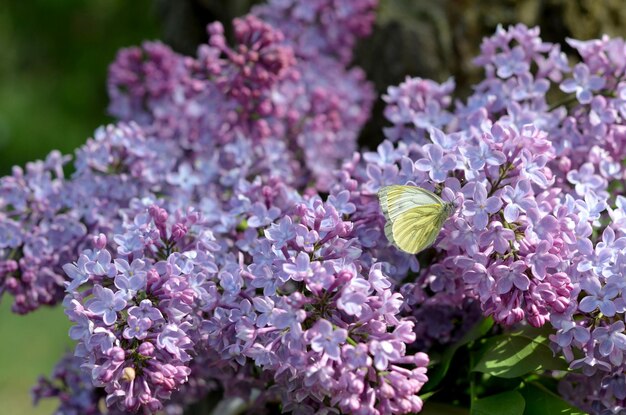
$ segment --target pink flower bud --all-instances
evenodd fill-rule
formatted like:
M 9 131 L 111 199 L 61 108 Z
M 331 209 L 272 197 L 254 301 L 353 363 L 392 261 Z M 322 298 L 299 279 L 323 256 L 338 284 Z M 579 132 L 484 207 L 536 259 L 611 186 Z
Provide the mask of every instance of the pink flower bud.
M 94 235 L 93 241 L 94 245 L 97 250 L 101 250 L 105 248 L 107 244 L 107 238 L 105 234 L 101 233 L 99 235 L 95 236 Z

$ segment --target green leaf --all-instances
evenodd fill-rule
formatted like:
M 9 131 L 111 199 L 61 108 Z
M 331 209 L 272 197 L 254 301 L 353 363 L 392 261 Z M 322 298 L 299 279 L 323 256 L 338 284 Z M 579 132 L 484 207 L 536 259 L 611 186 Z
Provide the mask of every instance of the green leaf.
M 514 378 L 530 372 L 542 370 L 567 370 L 567 364 L 562 358 L 554 356 L 548 345 L 547 335 L 536 334 L 533 330 L 529 329 L 490 338 L 486 341 L 483 348 L 483 353 L 473 370 L 504 378 Z
M 431 391 L 433 392 L 429 392 L 419 395 L 419 398 L 425 401 L 437 392 Z
M 531 383 L 519 390 L 525 400 L 526 404 L 524 415 L 550 414 L 551 415 L 584 415 L 585 412 L 571 406 L 560 397 L 539 384 L 535 383 Z
M 445 376 L 449 368 L 454 355 L 459 348 L 485 335 L 494 325 L 493 319 L 487 318 L 480 321 L 458 341 L 446 349 L 441 359 L 432 371 L 428 373 L 429 380 L 421 391 L 426 392 L 434 390 Z
M 516 391 L 510 391 L 476 400 L 472 403 L 471 415 L 521 415 L 524 413 L 525 401 L 521 394 Z
M 423 409 L 419 414 L 422 415 L 470 415 L 469 409 L 441 403 L 437 402 L 425 402 Z
M 549 335 L 554 333 L 554 329 L 548 324 L 547 324 L 539 328 L 529 326 L 525 326 L 518 328 L 510 333 L 511 336 L 517 336 L 527 338 L 535 342 L 545 344 L 549 346 Z

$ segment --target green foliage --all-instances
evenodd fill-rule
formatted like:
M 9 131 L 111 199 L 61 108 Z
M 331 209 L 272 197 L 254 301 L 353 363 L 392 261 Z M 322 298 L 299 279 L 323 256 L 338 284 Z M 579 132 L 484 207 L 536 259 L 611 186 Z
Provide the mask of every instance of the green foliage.
M 516 391 L 511 391 L 489 396 L 472 402 L 471 415 L 524 415 L 525 402 L 524 399 L 520 393 Z
M 546 414 L 553 415 L 583 415 L 584 412 L 574 409 L 566 403 L 557 395 L 536 382 L 533 382 L 528 384 L 519 391 L 525 400 L 526 408 L 524 415 Z
M 10 0 L 0 2 L 0 176 L 9 173 L 12 165 L 43 158 L 53 148 L 68 154 L 87 140 L 97 126 L 111 121 L 106 115 L 107 100 L 105 82 L 108 64 L 113 60 L 118 49 L 140 43 L 144 40 L 159 37 L 151 0 L 135 0 L 130 2 L 121 0 Z
M 431 391 L 435 389 L 446 375 L 450 367 L 453 358 L 458 349 L 470 343 L 487 334 L 494 325 L 493 319 L 488 318 L 480 321 L 458 341 L 447 348 L 440 359 L 433 361 L 435 364 L 433 369 L 428 373 L 429 381 L 423 389 L 423 392 Z
M 568 364 L 560 357 L 555 357 L 549 347 L 551 328 L 547 326 L 539 329 L 523 326 L 512 331 L 502 332 L 500 327 L 493 325 L 492 319 L 485 319 L 476 324 L 462 339 L 447 348 L 441 356 L 433 360 L 433 365 L 429 371 L 429 382 L 424 386 L 422 398 L 425 402 L 426 415 L 453 414 L 488 415 L 532 415 L 577 414 L 581 413 L 562 400 L 556 393 L 557 380 L 568 370 Z
M 516 332 L 493 337 L 486 340 L 483 346 L 484 353 L 473 370 L 504 378 L 515 378 L 531 372 L 542 370 L 567 370 L 567 363 L 560 357 L 553 356 L 546 333 L 535 329 L 528 328 Z

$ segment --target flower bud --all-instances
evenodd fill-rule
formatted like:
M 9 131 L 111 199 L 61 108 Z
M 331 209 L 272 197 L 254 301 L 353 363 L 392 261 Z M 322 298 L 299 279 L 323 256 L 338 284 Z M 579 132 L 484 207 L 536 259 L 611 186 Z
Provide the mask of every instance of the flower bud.
M 130 367 L 127 367 L 123 369 L 121 379 L 129 382 L 134 380 L 136 376 L 136 373 L 134 368 Z

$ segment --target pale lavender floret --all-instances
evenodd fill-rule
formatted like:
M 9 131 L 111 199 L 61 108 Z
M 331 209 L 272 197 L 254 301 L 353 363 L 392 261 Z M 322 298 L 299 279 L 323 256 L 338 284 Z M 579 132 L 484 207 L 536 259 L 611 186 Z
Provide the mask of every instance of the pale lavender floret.
M 588 189 L 584 195 L 584 200 L 577 200 L 576 205 L 580 210 L 585 212 L 585 217 L 592 221 L 596 221 L 599 220 L 602 212 L 606 210 L 607 206 L 606 199 L 599 197 L 592 189 Z
M 146 289 L 146 272 L 140 270 L 146 265 L 142 261 L 137 259 L 132 262 L 131 266 L 124 260 L 116 259 L 115 262 L 116 267 L 121 273 L 114 278 L 114 285 L 129 298 L 132 298 L 138 291 Z
M 272 313 L 274 309 L 274 303 L 271 298 L 255 297 L 252 301 L 255 310 L 261 313 L 256 320 L 256 325 L 260 328 L 267 326 L 270 321 L 272 317 Z
M 519 180 L 516 184 L 514 188 L 506 185 L 500 195 L 501 199 L 506 205 L 504 209 L 504 217 L 506 221 L 510 223 L 514 222 L 518 219 L 520 212 L 524 212 L 537 206 L 534 199 L 528 196 L 532 190 L 529 180 Z
M 396 149 L 390 141 L 386 140 L 377 146 L 377 152 L 365 152 L 362 157 L 369 163 L 375 164 L 383 166 L 395 163 L 400 157 L 402 153 Z
M 344 345 L 342 352 L 343 361 L 348 369 L 352 369 L 365 368 L 371 366 L 372 362 L 372 358 L 368 352 L 368 346 L 364 344 L 359 344 L 355 347 L 350 345 Z
M 69 331 L 69 336 L 74 340 L 80 340 L 85 339 L 93 333 L 95 326 L 94 322 L 90 318 L 83 314 L 79 314 L 74 322 L 77 323 L 71 327 Z
M 115 266 L 119 274 L 117 275 L 122 275 L 128 278 L 130 278 L 134 276 L 138 276 L 142 277 L 146 275 L 145 269 L 146 265 L 145 261 L 138 259 L 134 259 L 130 265 L 127 260 L 120 258 L 114 260 Z
M 391 287 L 391 282 L 388 277 L 383 274 L 382 269 L 382 264 L 376 264 L 370 269 L 368 282 L 373 289 L 378 292 L 381 293 L 387 290 Z
M 542 241 L 535 247 L 535 251 L 527 256 L 527 260 L 531 268 L 532 273 L 537 279 L 542 280 L 546 277 L 547 269 L 556 267 L 560 262 L 557 256 L 549 252 L 551 245 L 549 241 Z
M 412 118 L 412 123 L 418 128 L 426 130 L 443 127 L 453 118 L 446 112 L 442 111 L 439 103 L 433 100 L 430 100 L 426 102 L 424 110 L 414 114 Z
M 489 224 L 489 229 L 485 232 L 481 233 L 478 241 L 481 247 L 485 247 L 492 244 L 496 252 L 503 254 L 511 248 L 511 243 L 515 241 L 515 234 L 513 230 L 503 227 L 502 222 L 494 221 Z
M 178 172 L 174 173 L 170 173 L 167 178 L 168 183 L 175 186 L 180 188 L 185 191 L 190 191 L 202 183 L 202 179 L 188 163 L 184 163 L 179 166 Z
M 303 252 L 300 252 L 295 259 L 294 263 L 285 263 L 282 267 L 284 272 L 288 274 L 291 279 L 295 281 L 302 281 L 313 274 L 310 268 L 310 259 L 309 255 Z
M 483 183 L 477 183 L 474 189 L 473 199 L 465 201 L 463 210 L 464 214 L 473 218 L 473 223 L 477 230 L 481 230 L 485 228 L 489 221 L 489 215 L 498 212 L 502 205 L 502 200 L 495 196 L 488 197 L 487 191 Z
M 595 96 L 591 102 L 589 116 L 589 121 L 592 127 L 594 127 L 595 132 L 600 135 L 605 134 L 607 128 L 616 121 L 614 109 L 612 108 L 604 97 L 600 96 Z
M 157 346 L 166 350 L 173 356 L 182 361 L 187 361 L 191 358 L 185 350 L 188 349 L 192 346 L 192 343 L 188 336 L 176 324 L 168 324 L 163 329 L 157 338 Z
M 97 327 L 93 330 L 93 334 L 85 343 L 87 348 L 93 351 L 96 350 L 103 352 L 103 353 L 111 350 L 115 346 L 117 339 L 114 333 L 110 330 L 106 328 L 102 327 Z M 75 355 L 80 356 L 81 352 L 80 348 L 76 348 Z
M 129 315 L 127 322 L 127 326 L 124 330 L 123 334 L 124 338 L 129 339 L 129 340 L 135 338 L 141 340 L 148 336 L 148 330 L 152 325 L 152 321 L 147 318 L 138 318 L 133 315 Z
M 267 239 L 273 242 L 278 249 L 282 248 L 286 243 L 290 239 L 295 235 L 295 231 L 292 220 L 287 216 L 280 219 L 278 223 L 274 223 L 268 228 L 264 230 L 265 235 Z
M 118 246 L 116 251 L 121 255 L 128 255 L 132 254 L 137 251 L 143 249 L 144 245 L 140 234 L 136 233 L 128 233 L 121 235 L 115 235 L 114 240 Z
M 501 53 L 495 56 L 493 60 L 496 67 L 498 76 L 504 79 L 508 78 L 514 75 L 520 75 L 528 72 L 529 68 L 529 64 L 525 58 L 525 54 L 524 50 L 521 46 L 517 46 L 510 51 Z
M 335 195 L 330 195 L 328 199 L 329 203 L 334 206 L 338 213 L 342 215 L 347 215 L 351 214 L 355 212 L 356 208 L 354 204 L 350 202 L 350 191 L 344 190 Z
M 267 226 L 280 216 L 280 209 L 273 207 L 267 209 L 262 203 L 258 202 L 253 204 L 250 210 L 251 215 L 247 221 L 248 226 L 255 228 Z
M 63 269 L 70 279 L 71 280 L 67 286 L 67 290 L 72 291 L 77 289 L 81 285 L 88 281 L 90 277 L 90 272 L 86 270 L 86 265 L 90 260 L 88 256 L 83 254 L 79 258 L 76 264 L 64 264 Z
M 583 272 L 592 270 L 596 276 L 602 276 L 603 272 L 612 262 L 614 258 L 614 253 L 612 249 L 604 248 L 598 244 L 595 250 L 588 252 L 581 250 L 581 254 L 585 257 L 578 264 L 576 269 L 580 272 Z
M 463 139 L 462 135 L 457 133 L 447 134 L 441 130 L 437 128 L 429 128 L 430 138 L 433 143 L 438 145 L 446 152 L 452 151 L 459 147 Z
M 559 324 L 554 327 L 558 329 L 555 338 L 557 344 L 562 347 L 567 347 L 571 345 L 573 340 L 575 340 L 580 344 L 585 344 L 590 338 L 590 333 L 588 328 L 582 326 L 571 320 L 562 320 Z
M 585 163 L 577 170 L 572 170 L 567 173 L 567 178 L 569 182 L 575 186 L 576 193 L 580 196 L 584 196 L 588 191 L 596 191 L 604 186 L 604 181 L 601 176 L 595 174 L 595 166 L 591 163 Z
M 605 84 L 605 79 L 596 75 L 590 75 L 590 70 L 588 66 L 582 63 L 578 63 L 574 68 L 573 73 L 574 78 L 565 80 L 560 84 L 560 88 L 563 92 L 570 93 L 576 93 L 576 97 L 581 104 L 587 104 L 591 102 L 593 97 L 593 92 L 597 91 L 603 88 Z
M 128 314 L 133 316 L 139 319 L 148 319 L 153 322 L 156 322 L 164 318 L 160 310 L 155 308 L 150 300 L 145 299 L 140 302 L 139 306 L 133 306 L 128 309 Z
M 0 248 L 15 248 L 22 244 L 23 240 L 22 236 L 22 232 L 19 225 L 12 220 L 4 219 L 0 217 Z
M 529 73 L 523 73 L 517 79 L 518 83 L 511 92 L 511 96 L 514 100 L 519 101 L 530 99 L 541 99 L 549 89 L 550 85 L 549 81 L 545 79 L 533 79 L 533 76 Z
M 250 283 L 251 286 L 255 288 L 262 288 L 265 296 L 274 295 L 278 287 L 283 284 L 288 277 L 287 275 L 275 275 L 268 265 L 254 264 L 250 264 L 250 273 L 254 278 Z
M 453 156 L 449 154 L 444 156 L 443 150 L 438 144 L 431 144 L 426 146 L 426 158 L 423 158 L 416 161 L 415 165 L 418 170 L 428 172 L 429 177 L 434 181 L 443 182 L 446 178 L 451 170 L 456 166 L 456 162 Z
M 167 262 L 171 267 L 172 275 L 190 274 L 193 270 L 195 265 L 195 260 L 197 256 L 197 252 L 193 250 L 181 253 L 176 252 L 170 255 Z
M 122 291 L 113 292 L 111 289 L 96 285 L 93 291 L 93 298 L 87 304 L 87 308 L 93 313 L 102 317 L 104 323 L 109 326 L 114 324 L 117 319 L 117 313 L 125 308 L 127 303 L 125 299 L 125 295 Z
M 326 320 L 319 320 L 314 327 L 308 330 L 307 335 L 310 339 L 311 347 L 313 351 L 323 354 L 329 358 L 336 361 L 340 359 L 340 347 L 345 341 L 347 337 L 347 331 L 344 329 L 334 329 L 331 323 Z
M 532 182 L 544 188 L 548 186 L 549 182 L 544 170 L 548 160 L 546 156 L 544 155 L 533 156 L 528 150 L 522 150 L 521 154 L 522 164 L 522 177 L 528 179 Z
M 350 285 L 343 290 L 340 297 L 337 302 L 337 307 L 349 315 L 353 315 L 358 317 L 362 315 L 364 305 L 366 305 L 368 291 L 370 287 L 369 283 L 363 279 L 355 279 L 351 281 Z
M 538 72 L 538 77 L 546 77 L 551 81 L 557 83 L 561 81 L 564 73 L 567 73 L 571 71 L 567 57 L 565 53 L 561 51 L 561 45 L 557 44 L 551 45 L 551 48 L 549 53 L 546 58 L 541 56 L 537 57 Z
M 469 167 L 474 170 L 479 170 L 486 166 L 499 166 L 505 163 L 506 159 L 505 155 L 500 151 L 491 149 L 485 141 L 482 140 L 478 142 L 478 146 L 472 146 L 463 148 L 462 151 L 463 155 L 467 158 Z
M 614 365 L 621 365 L 626 349 L 626 335 L 623 333 L 625 328 L 623 321 L 616 321 L 616 322 L 607 327 L 598 327 L 593 332 L 593 339 L 596 340 L 599 344 L 598 350 L 602 356 L 608 356 Z
M 623 174 L 620 163 L 615 161 L 612 157 L 604 157 L 600 162 L 599 166 L 599 170 L 602 176 L 606 178 L 613 179 L 619 179 Z
M 243 281 L 240 275 L 232 273 L 227 271 L 219 272 L 219 285 L 228 293 L 232 295 L 237 294 L 241 289 L 243 285 Z
M 526 236 L 529 241 L 531 240 L 537 242 L 542 241 L 546 241 L 550 243 L 554 242 L 554 237 L 559 235 L 561 225 L 558 220 L 558 219 L 551 215 L 544 215 L 541 219 L 537 219 L 538 209 L 529 209 L 528 214 L 531 224 L 526 230 Z
M 610 317 L 614 316 L 617 311 L 615 303 L 613 301 L 619 292 L 616 286 L 608 285 L 602 286 L 599 280 L 595 278 L 589 278 L 582 282 L 581 285 L 584 290 L 588 295 L 583 298 L 582 299 L 579 304 L 579 309 L 584 312 L 589 313 L 597 309 L 599 309 L 605 316 Z
M 294 330 L 294 332 L 300 331 L 300 324 L 304 319 L 305 313 L 302 309 L 295 313 L 290 310 L 285 309 L 281 308 L 277 308 L 272 312 L 272 316 L 270 318 L 270 323 L 279 329 L 287 329 Z
M 626 229 L 626 196 L 618 195 L 615 201 L 616 208 L 608 208 L 609 214 L 613 225 L 617 231 L 621 230 Z
M 531 282 L 525 272 L 527 268 L 525 263 L 522 261 L 516 261 L 510 264 L 495 266 L 492 271 L 492 275 L 496 277 L 496 289 L 498 294 L 504 294 L 509 292 L 514 286 L 521 291 L 527 291 Z
M 617 98 L 612 101 L 612 104 L 620 114 L 622 118 L 626 118 L 626 83 L 620 83 L 617 88 L 617 92 L 616 94 Z
M 396 360 L 400 357 L 400 352 L 397 348 L 392 342 L 386 340 L 380 341 L 374 340 L 369 343 L 369 349 L 373 356 L 374 366 L 379 370 L 385 370 L 389 367 L 389 362 Z
M 95 258 L 85 264 L 85 268 L 89 273 L 100 276 L 104 276 L 113 277 L 116 272 L 116 268 L 111 262 L 112 258 L 110 252 L 106 248 L 96 253 Z
M 398 183 L 399 173 L 398 168 L 394 165 L 385 166 L 381 168 L 381 167 L 372 164 L 368 164 L 366 170 L 367 175 L 369 179 L 368 186 L 369 190 L 373 193 L 375 193 L 382 187 L 390 184 L 391 183 Z
M 617 253 L 622 250 L 626 247 L 626 238 L 622 237 L 616 238 L 616 234 L 614 230 L 610 227 L 606 227 L 602 233 L 602 239 L 597 243 L 597 247 L 600 249 L 608 248 L 613 250 Z

